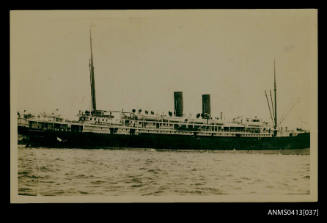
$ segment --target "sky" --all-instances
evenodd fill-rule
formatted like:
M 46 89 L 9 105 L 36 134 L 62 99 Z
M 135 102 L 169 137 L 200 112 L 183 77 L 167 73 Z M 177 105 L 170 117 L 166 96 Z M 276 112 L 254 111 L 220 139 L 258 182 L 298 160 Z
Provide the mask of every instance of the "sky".
M 10 54 L 11 102 L 15 111 L 52 112 L 58 109 L 63 116 L 70 118 L 77 114 L 79 110 L 89 110 L 91 106 L 89 67 L 90 51 L 89 30 L 92 29 L 97 109 L 130 111 L 134 108 L 163 113 L 173 110 L 173 91 L 183 91 L 184 113 L 194 115 L 201 112 L 201 94 L 211 94 L 211 114 L 216 117 L 222 112 L 225 119 L 230 119 L 237 116 L 250 117 L 257 116 L 269 121 L 269 112 L 264 91 L 273 89 L 273 61 L 276 61 L 278 119 L 283 121 L 283 126 L 310 128 L 311 118 L 316 111 L 315 105 L 317 86 L 317 18 L 315 10 L 141 10 L 73 11 L 65 10 L 25 11 L 10 12 Z

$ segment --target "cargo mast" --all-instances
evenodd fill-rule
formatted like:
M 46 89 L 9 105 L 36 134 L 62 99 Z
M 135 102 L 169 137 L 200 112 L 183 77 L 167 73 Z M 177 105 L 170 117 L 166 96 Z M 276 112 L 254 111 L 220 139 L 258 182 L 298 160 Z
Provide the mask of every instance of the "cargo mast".
M 277 94 L 276 79 L 275 64 L 275 58 L 274 61 L 274 128 L 277 133 Z
M 96 110 L 96 104 L 95 87 L 94 70 L 93 60 L 92 43 L 91 28 L 90 30 L 90 43 L 91 57 L 89 61 L 90 78 L 91 92 L 92 108 L 92 112 L 95 112 Z

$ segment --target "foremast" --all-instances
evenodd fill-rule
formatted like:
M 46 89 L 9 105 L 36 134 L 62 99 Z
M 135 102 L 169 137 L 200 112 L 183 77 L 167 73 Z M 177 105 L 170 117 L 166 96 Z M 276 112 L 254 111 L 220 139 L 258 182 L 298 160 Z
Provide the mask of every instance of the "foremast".
M 277 127 L 278 129 L 277 122 L 277 94 L 276 79 L 276 75 L 275 62 L 275 58 L 274 60 L 274 134 L 276 137 L 277 131 Z
M 91 57 L 89 61 L 90 78 L 91 92 L 92 108 L 92 110 L 91 110 L 93 113 L 96 112 L 96 103 L 95 86 L 94 69 L 93 60 L 92 43 L 92 39 L 91 28 L 90 30 L 90 45 Z

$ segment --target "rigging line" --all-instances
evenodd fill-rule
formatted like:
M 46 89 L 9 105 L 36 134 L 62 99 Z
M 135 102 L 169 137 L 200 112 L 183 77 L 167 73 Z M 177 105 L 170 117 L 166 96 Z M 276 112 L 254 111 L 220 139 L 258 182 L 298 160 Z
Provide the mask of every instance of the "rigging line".
M 266 97 L 269 110 L 270 117 L 273 123 L 272 111 L 271 110 L 269 100 L 266 92 L 265 90 L 265 95 Z
M 287 115 L 288 117 L 288 114 L 292 111 L 295 106 L 300 100 L 299 98 L 298 98 L 291 107 L 283 116 L 281 119 L 281 122 L 280 120 L 279 125 L 281 125 L 284 120 L 285 122 Z
M 274 112 L 275 108 L 274 102 L 273 102 L 271 90 L 270 91 L 270 97 L 272 108 L 272 113 L 273 121 L 274 121 L 276 117 L 275 116 Z

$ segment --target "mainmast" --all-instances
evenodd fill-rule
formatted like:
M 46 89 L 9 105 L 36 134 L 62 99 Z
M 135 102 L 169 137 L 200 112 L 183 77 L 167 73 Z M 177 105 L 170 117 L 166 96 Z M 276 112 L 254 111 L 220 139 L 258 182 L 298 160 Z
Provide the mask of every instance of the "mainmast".
M 90 78 L 91 92 L 92 108 L 92 112 L 95 112 L 96 110 L 96 104 L 95 87 L 94 70 L 93 60 L 92 43 L 91 28 L 90 30 L 90 43 L 91 57 L 89 61 Z
M 277 130 L 277 94 L 276 79 L 275 64 L 275 58 L 274 60 L 274 128 L 276 132 Z
M 271 89 L 270 92 L 270 100 L 269 102 L 268 96 L 265 90 L 265 95 L 267 100 L 268 108 L 269 108 L 270 116 L 273 122 L 273 132 L 275 137 L 277 134 L 277 99 L 277 92 L 276 77 L 275 60 L 274 58 L 274 102 L 272 98 Z M 270 105 L 271 102 L 271 107 Z

